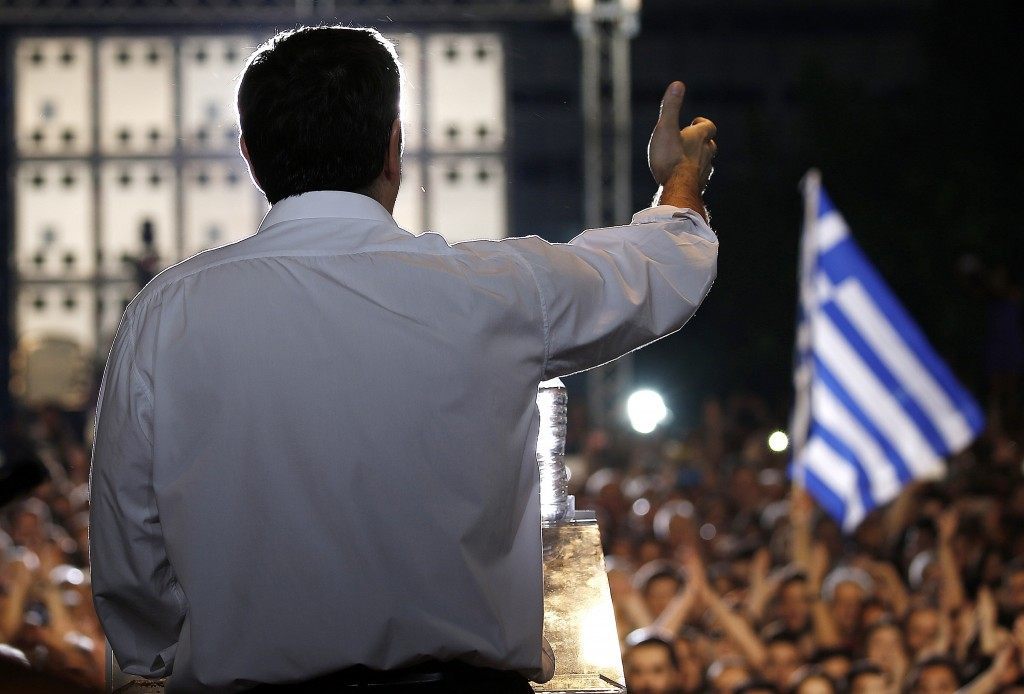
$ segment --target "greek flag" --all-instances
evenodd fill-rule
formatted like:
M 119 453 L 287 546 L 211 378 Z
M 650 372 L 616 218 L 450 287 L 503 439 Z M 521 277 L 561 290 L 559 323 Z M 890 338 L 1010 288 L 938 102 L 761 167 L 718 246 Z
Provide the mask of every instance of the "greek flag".
M 852 238 L 849 228 L 820 185 L 820 175 L 813 170 L 804 178 L 805 219 L 801 249 L 800 296 L 794 375 L 796 398 L 791 428 L 793 446 L 790 473 L 847 532 L 854 530 L 869 511 L 893 499 L 911 479 L 943 477 L 944 457 L 964 449 L 983 428 L 984 420 L 978 405 L 960 385 Z

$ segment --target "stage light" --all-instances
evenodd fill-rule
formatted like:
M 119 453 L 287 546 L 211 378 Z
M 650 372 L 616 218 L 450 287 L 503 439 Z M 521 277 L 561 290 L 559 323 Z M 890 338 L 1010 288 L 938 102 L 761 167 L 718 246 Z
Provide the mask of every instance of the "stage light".
M 644 516 L 650 511 L 651 505 L 649 501 L 645 498 L 641 497 L 636 500 L 632 505 L 632 511 L 638 516 Z
M 774 431 L 768 438 L 768 446 L 773 452 L 780 453 L 786 450 L 789 445 L 789 438 L 785 432 L 781 431 Z
M 643 389 L 631 394 L 627 400 L 626 409 L 632 428 L 637 432 L 643 434 L 648 434 L 654 431 L 658 425 L 668 417 L 668 411 L 662 396 L 653 390 Z

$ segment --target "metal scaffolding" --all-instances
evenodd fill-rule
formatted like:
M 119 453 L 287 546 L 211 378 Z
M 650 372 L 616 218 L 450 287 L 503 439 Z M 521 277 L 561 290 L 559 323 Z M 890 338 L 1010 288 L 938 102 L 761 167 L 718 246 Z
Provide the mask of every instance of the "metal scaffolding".
M 632 191 L 631 168 L 632 146 L 630 45 L 633 37 L 638 33 L 640 0 L 575 0 L 575 29 L 581 41 L 581 78 L 584 126 L 584 217 L 586 229 L 628 223 L 632 213 Z M 591 426 L 606 428 L 623 395 L 633 382 L 633 355 L 626 355 L 610 363 L 587 372 L 588 415 Z
M 328 21 L 343 17 L 345 21 L 376 22 L 398 20 L 405 22 L 481 22 L 547 20 L 565 16 L 569 11 L 570 0 L 391 0 L 136 0 L 129 2 L 122 0 L 0 0 L 0 25 L 16 25 L 52 28 L 59 26 L 76 28 L 109 24 L 142 26 L 167 25 L 204 25 L 234 23 L 245 25 Z

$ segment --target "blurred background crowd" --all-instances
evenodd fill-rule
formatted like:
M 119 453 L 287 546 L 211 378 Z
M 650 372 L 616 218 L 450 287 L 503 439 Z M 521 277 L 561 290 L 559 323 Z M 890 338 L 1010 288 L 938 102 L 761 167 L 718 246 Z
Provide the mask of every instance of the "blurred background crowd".
M 571 404 L 567 460 L 577 507 L 597 510 L 605 544 L 608 573 L 630 691 L 645 694 L 672 692 L 922 693 L 947 692 L 1024 692 L 1024 462 L 1018 422 L 997 416 L 973 447 L 951 460 L 945 480 L 916 483 L 893 503 L 876 511 L 848 536 L 785 476 L 786 452 L 773 453 L 766 440 L 780 422 L 772 406 L 753 394 L 739 392 L 703 402 L 699 423 L 685 432 L 666 430 L 644 437 L 623 429 L 595 431 L 584 426 L 580 403 Z M 87 537 L 90 422 L 52 406 L 22 412 L 6 431 L 8 447 L 24 461 L 17 486 L 31 490 L 7 501 L 0 514 L 0 649 L 8 662 L 20 661 L 59 679 L 59 692 L 104 685 L 104 639 L 91 601 Z
M 688 692 L 795 692 L 800 694 L 855 693 L 1024 692 L 1024 535 L 1024 490 L 1019 433 L 992 427 L 974 447 L 951 460 L 947 479 L 910 485 L 895 502 L 875 512 L 848 536 L 784 475 L 786 455 L 773 453 L 765 443 L 772 426 L 766 406 L 756 398 L 738 394 L 724 401 L 705 402 L 701 424 L 683 439 L 624 445 L 597 431 L 585 435 L 577 466 L 594 471 L 578 480 L 578 506 L 598 509 L 607 555 L 608 571 L 631 693 Z
M 53 405 L 20 412 L 4 431 L 9 474 L 4 477 L 0 490 L 0 691 L 77 691 L 76 686 L 99 691 L 105 684 L 105 638 L 94 609 L 89 579 L 88 526 L 89 477 L 91 425 L 83 428 L 80 419 Z M 45 677 L 30 678 L 18 665 L 31 667 L 32 672 L 52 675 L 50 684 Z M 14 685 L 14 679 L 25 677 L 24 684 Z

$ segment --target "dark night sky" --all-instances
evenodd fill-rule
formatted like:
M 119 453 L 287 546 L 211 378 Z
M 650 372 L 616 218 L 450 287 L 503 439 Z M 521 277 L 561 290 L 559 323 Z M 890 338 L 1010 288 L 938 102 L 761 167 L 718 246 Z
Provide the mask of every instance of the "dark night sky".
M 1024 246 L 1016 227 L 1016 197 L 1021 189 L 1021 139 L 1017 89 L 1021 83 L 1020 23 L 1004 6 L 985 2 L 692 2 L 647 0 L 633 54 L 635 209 L 648 205 L 655 186 L 646 168 L 644 149 L 663 88 L 674 78 L 689 84 L 684 116 L 706 115 L 718 124 L 720 151 L 707 199 L 721 242 L 718 280 L 700 311 L 682 331 L 636 354 L 638 381 L 661 387 L 685 424 L 703 395 L 749 389 L 770 397 L 784 418 L 788 404 L 801 202 L 796 185 L 811 165 L 822 170 L 824 184 L 853 229 L 854 235 L 938 349 L 975 393 L 979 393 L 984 301 L 966 290 L 954 271 L 958 257 L 973 253 L 988 267 L 1004 261 L 1020 281 Z M 513 234 L 537 233 L 564 242 L 580 231 L 580 127 L 576 43 L 568 25 L 514 28 L 508 33 L 513 85 Z
M 984 330 L 984 300 L 966 290 L 954 271 L 959 259 L 973 253 L 987 268 L 1004 262 L 1020 283 L 1024 249 L 1016 212 L 1022 187 L 1020 98 L 1022 24 L 1012 4 L 981 0 L 644 0 L 640 34 L 633 44 L 634 148 L 634 209 L 648 206 L 655 189 L 645 162 L 645 146 L 665 86 L 676 78 L 689 84 L 684 116 L 706 115 L 719 125 L 719 157 L 706 199 L 721 239 L 718 280 L 700 311 L 682 331 L 636 353 L 638 381 L 661 388 L 685 426 L 704 395 L 750 389 L 769 397 L 783 422 L 789 404 L 798 242 L 802 216 L 797 183 L 808 167 L 819 167 L 827 190 L 852 227 L 854 235 L 938 349 L 973 391 L 981 392 L 980 360 Z M 582 121 L 579 96 L 579 48 L 570 21 L 485 23 L 466 3 L 466 24 L 403 25 L 400 3 L 389 21 L 375 24 L 383 32 L 407 29 L 497 29 L 506 37 L 511 75 L 510 154 L 512 233 L 567 241 L 582 230 Z M 581 387 L 582 376 L 569 378 L 570 390 Z M 225 31 L 246 27 L 224 24 Z

